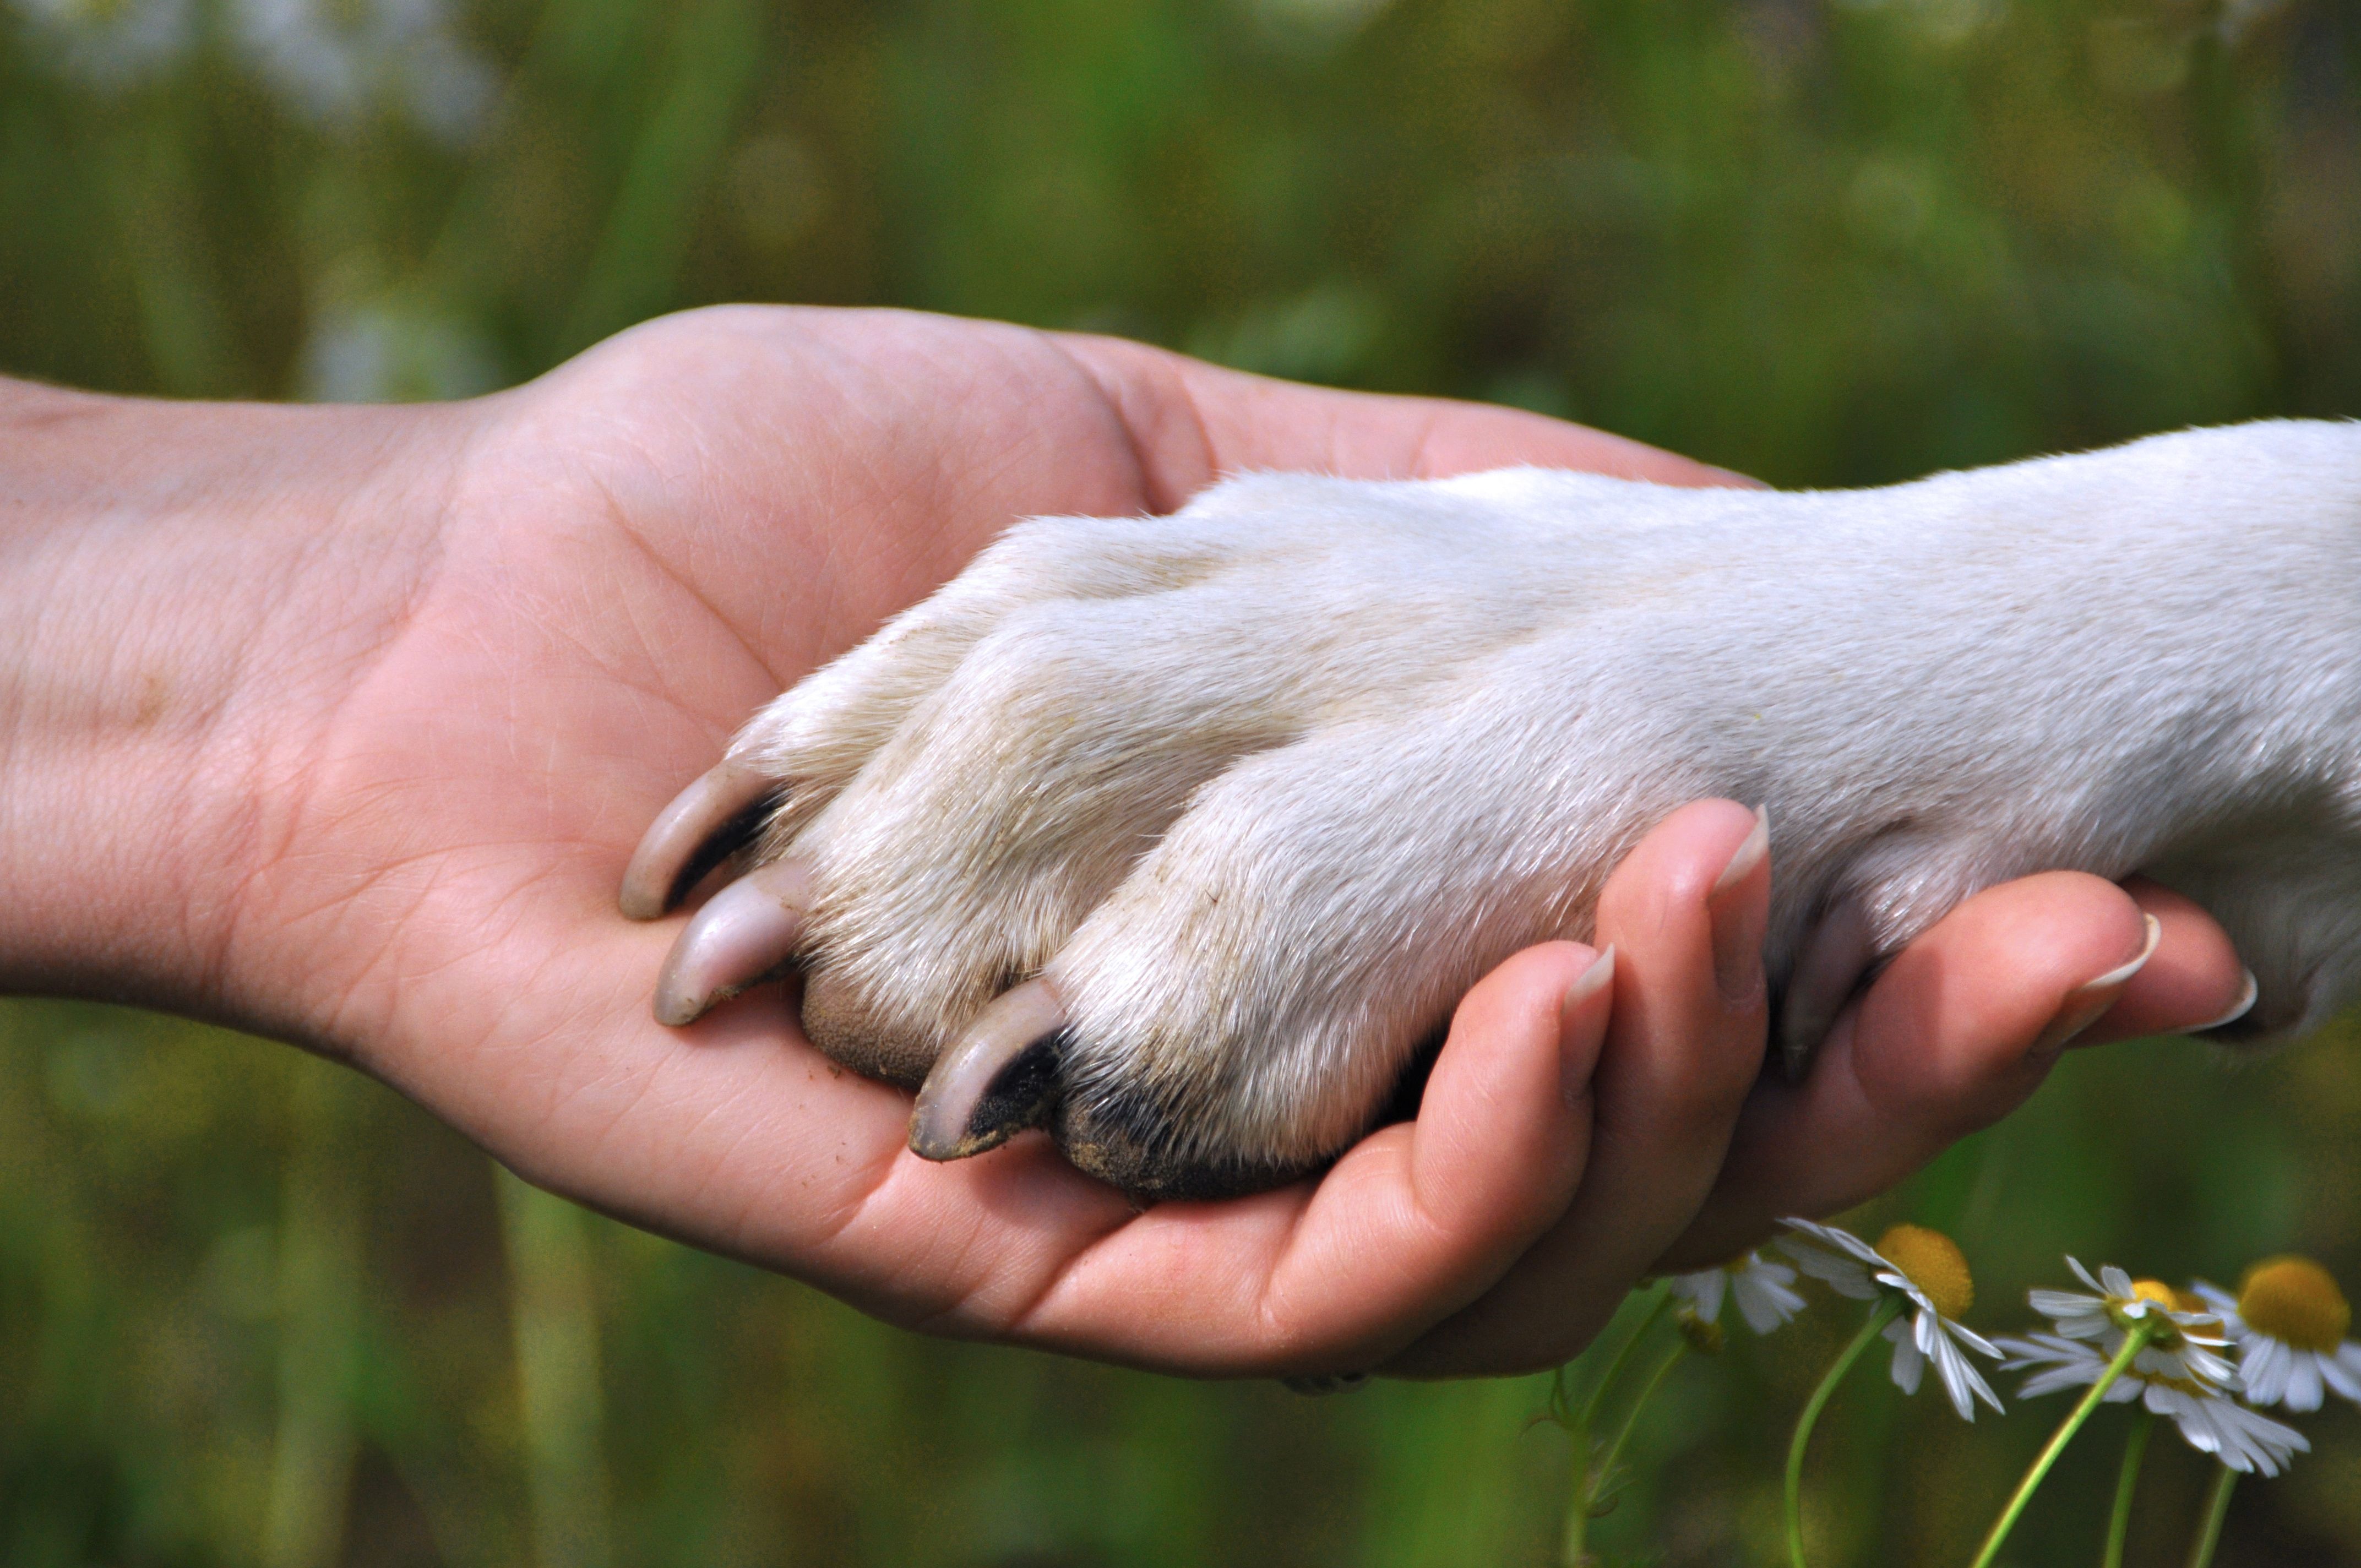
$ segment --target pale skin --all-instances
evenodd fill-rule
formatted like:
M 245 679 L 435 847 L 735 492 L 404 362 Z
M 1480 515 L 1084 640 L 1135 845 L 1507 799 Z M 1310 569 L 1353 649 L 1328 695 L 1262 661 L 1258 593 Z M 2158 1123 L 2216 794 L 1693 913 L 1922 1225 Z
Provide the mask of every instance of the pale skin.
M 1741 803 L 1700 801 L 1666 820 L 1614 874 L 1598 913 L 1602 948 L 1553 942 L 1518 954 L 1465 999 L 1416 1122 L 1375 1132 L 1321 1180 L 1228 1203 L 1134 1207 L 1063 1163 L 1039 1135 L 948 1167 L 906 1152 L 907 1096 L 835 1069 L 807 1045 L 778 988 L 753 991 L 683 1032 L 653 1022 L 649 992 L 681 916 L 642 926 L 616 914 L 616 883 L 641 830 L 755 707 L 941 583 L 1015 518 L 1169 510 L 1221 473 L 1253 467 L 1422 477 L 1528 462 L 1692 484 L 1734 477 L 1601 433 L 1505 410 L 1301 389 L 1219 370 L 1140 345 L 906 314 L 741 308 L 652 323 L 517 390 L 460 405 L 366 409 L 160 404 L 0 384 L 0 987 L 114 998 L 220 1020 L 341 1058 L 412 1095 L 532 1181 L 657 1231 L 796 1275 L 899 1324 L 1195 1375 L 1485 1375 L 1542 1367 L 1576 1353 L 1649 1270 L 1721 1260 L 1784 1212 L 1828 1213 L 1872 1195 L 2025 1099 L 2055 1059 L 2061 1025 L 2094 1016 L 2074 1045 L 2194 1026 L 2228 1010 L 2244 978 L 2218 927 L 2168 889 L 2051 872 L 1980 894 L 1906 950 L 1840 1022 L 1804 1084 L 1764 1082 L 1760 933 L 1770 867 L 1744 852 L 1755 817 Z M 2153 956 L 2125 982 L 2077 993 L 2142 949 L 2145 910 L 2161 926 Z

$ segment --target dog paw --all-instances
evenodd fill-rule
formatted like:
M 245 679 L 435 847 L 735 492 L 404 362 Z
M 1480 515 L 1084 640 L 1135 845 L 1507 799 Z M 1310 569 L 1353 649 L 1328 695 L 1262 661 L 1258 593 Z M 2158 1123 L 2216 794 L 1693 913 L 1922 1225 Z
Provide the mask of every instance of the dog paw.
M 2361 466 L 2343 428 L 2279 424 L 2206 433 L 1865 493 L 1690 491 L 1534 470 L 1389 485 L 1280 475 L 1229 481 L 1172 517 L 1024 522 L 936 595 L 770 705 L 652 829 L 625 879 L 626 913 L 658 915 L 732 852 L 743 868 L 686 927 L 658 984 L 657 1015 L 681 1025 L 742 987 L 800 967 L 806 1033 L 834 1059 L 920 1091 L 913 1146 L 951 1158 L 1042 1125 L 1080 1166 L 1143 1196 L 1215 1195 L 1265 1187 L 1317 1168 L 1362 1134 L 1404 1085 L 1473 981 L 1524 945 L 1587 934 L 1604 876 L 1645 830 L 1685 801 L 1711 794 L 1765 804 L 1778 828 L 1767 964 L 1780 999 L 1780 1043 L 1798 1064 L 1867 974 L 1967 894 L 2036 869 L 2154 870 L 2213 905 L 2262 981 L 2255 1028 L 2284 1030 L 2350 988 L 2361 880 L 2354 847 Z

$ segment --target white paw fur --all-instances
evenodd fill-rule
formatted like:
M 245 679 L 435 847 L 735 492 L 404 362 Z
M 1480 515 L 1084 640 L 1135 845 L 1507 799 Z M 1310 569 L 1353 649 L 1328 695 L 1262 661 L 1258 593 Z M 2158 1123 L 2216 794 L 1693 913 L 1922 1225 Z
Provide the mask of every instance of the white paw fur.
M 1077 1162 L 1146 1194 L 1236 1191 L 1317 1168 L 1361 1134 L 1472 981 L 1523 945 L 1587 933 L 1605 873 L 1664 815 L 1705 795 L 1768 806 L 1775 894 L 1765 960 L 1784 999 L 1781 1042 L 1800 1060 L 1861 976 L 1974 890 L 2043 868 L 2149 873 L 2198 899 L 2226 927 L 2259 984 L 2242 1037 L 2287 1036 L 2355 994 L 2361 955 L 2361 426 L 2279 422 L 2158 437 L 2118 448 L 1847 493 L 1688 490 L 1530 468 L 1398 484 L 1270 474 L 1227 480 L 1169 518 L 1035 520 L 1016 526 L 956 580 L 757 714 L 724 762 L 737 805 L 781 791 L 755 858 L 795 864 L 808 1031 L 840 1060 L 914 1085 L 994 996 L 1038 975 L 1064 1008 L 1043 1115 Z

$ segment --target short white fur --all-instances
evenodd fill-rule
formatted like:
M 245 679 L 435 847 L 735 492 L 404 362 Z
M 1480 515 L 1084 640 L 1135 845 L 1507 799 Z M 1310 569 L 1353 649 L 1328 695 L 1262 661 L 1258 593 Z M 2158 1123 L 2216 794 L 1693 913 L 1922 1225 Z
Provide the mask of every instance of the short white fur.
M 2227 928 L 2260 985 L 2244 1037 L 2288 1036 L 2355 995 L 2361 970 L 2361 426 L 2279 422 L 2160 436 L 2119 448 L 1847 493 L 1692 490 L 1524 468 L 1423 483 L 1250 475 L 1218 484 L 1171 517 L 1021 522 L 941 591 L 763 710 L 730 755 L 786 791 L 762 852 L 808 861 L 815 892 L 804 948 L 834 1024 L 814 1036 L 868 1068 L 914 1079 L 996 992 L 1038 973 L 1066 1003 L 1065 1099 L 1152 1120 L 1174 1167 L 1290 1174 L 1331 1157 L 1364 1130 L 1416 1051 L 1484 970 L 1537 939 L 1585 936 L 1607 871 L 1668 811 L 1707 795 L 1768 806 L 1776 894 L 1765 959 L 1787 995 L 1787 1045 L 1806 1051 L 1861 973 L 1977 889 L 2045 867 L 2154 875 L 2202 902 Z

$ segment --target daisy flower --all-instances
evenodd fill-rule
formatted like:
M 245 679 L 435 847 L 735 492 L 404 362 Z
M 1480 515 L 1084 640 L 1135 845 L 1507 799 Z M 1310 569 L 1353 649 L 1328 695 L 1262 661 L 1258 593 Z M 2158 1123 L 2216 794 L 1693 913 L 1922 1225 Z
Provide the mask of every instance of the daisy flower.
M 1874 1248 L 1844 1230 L 1799 1219 L 1781 1222 L 1797 1234 L 1779 1244 L 1799 1267 L 1842 1295 L 1857 1299 L 1899 1301 L 1904 1314 L 1886 1326 L 1883 1334 L 1893 1345 L 1892 1381 L 1906 1394 L 1916 1392 L 1926 1363 L 1932 1360 L 1957 1413 L 1972 1421 L 1977 1397 L 1999 1411 L 2002 1404 L 1961 1350 L 1963 1346 L 1997 1360 L 2000 1350 L 1955 1321 L 1973 1303 L 1972 1278 L 1957 1244 L 1938 1231 L 1911 1224 L 1897 1224 L 1883 1234 Z
M 2020 1389 L 2021 1398 L 2101 1383 L 2135 1330 L 2149 1337 L 2101 1396 L 2109 1404 L 2141 1400 L 2153 1414 L 2170 1418 L 2191 1446 L 2215 1456 L 2233 1471 L 2276 1475 L 2310 1445 L 2301 1433 L 2238 1404 L 2239 1376 L 2221 1352 L 2231 1343 L 2225 1321 L 2203 1299 L 2150 1279 L 2134 1280 L 2121 1268 L 2106 1265 L 2095 1276 L 2070 1256 L 2067 1263 L 2092 1293 L 2034 1289 L 2027 1298 L 2035 1310 L 2051 1320 L 2056 1331 L 1997 1342 L 2009 1356 L 2003 1369 L 2034 1371 Z
M 2150 1412 L 2170 1419 L 2193 1448 L 2213 1455 L 2232 1471 L 2274 1476 L 2288 1467 L 2294 1453 L 2310 1450 L 2303 1434 L 2238 1403 L 2221 1386 L 2170 1374 L 2139 1369 L 2148 1354 L 2144 1352 L 2104 1390 L 2103 1401 L 2120 1404 L 2140 1399 Z M 2009 1354 L 2003 1370 L 2039 1369 L 2019 1389 L 2019 1398 L 2030 1398 L 2069 1387 L 2092 1386 L 2103 1378 L 2114 1357 L 2090 1340 L 2037 1332 L 2024 1338 L 2004 1337 L 1997 1342 Z
M 2320 1409 L 2325 1389 L 2361 1405 L 2361 1343 L 2345 1338 L 2351 1322 L 2351 1307 L 2334 1277 L 2312 1259 L 2290 1255 L 2268 1259 L 2247 1269 L 2236 1296 L 2200 1280 L 2193 1288 L 2237 1343 L 2239 1373 L 2250 1403 L 2305 1412 Z
M 1668 1282 L 1676 1320 L 1687 1332 L 1693 1323 L 1699 1330 L 1717 1327 L 1726 1298 L 1734 1298 L 1741 1317 L 1757 1336 L 1767 1334 L 1792 1320 L 1806 1305 L 1803 1297 L 1791 1288 L 1796 1277 L 1795 1270 L 1751 1250 L 1723 1266 L 1669 1277 Z
M 2230 1347 L 2230 1334 L 2216 1312 L 2205 1301 L 2154 1280 L 2135 1280 L 2121 1267 L 2104 1265 L 2096 1276 L 2070 1255 L 2065 1261 L 2092 1293 L 2036 1289 L 2027 1294 L 2033 1310 L 2052 1321 L 2059 1337 L 2092 1343 L 2101 1354 L 2102 1367 L 2123 1347 L 2125 1335 L 2135 1327 L 2146 1324 L 2153 1338 L 2138 1353 L 2129 1370 L 2134 1373 L 2195 1383 L 2213 1392 L 2235 1392 L 2240 1385 L 2231 1364 L 2219 1353 Z M 2042 1393 L 2064 1384 L 2044 1384 Z

